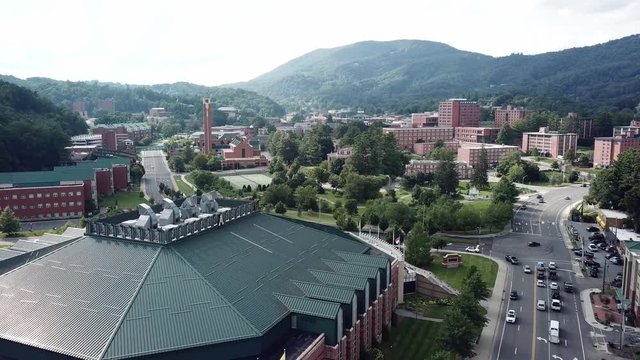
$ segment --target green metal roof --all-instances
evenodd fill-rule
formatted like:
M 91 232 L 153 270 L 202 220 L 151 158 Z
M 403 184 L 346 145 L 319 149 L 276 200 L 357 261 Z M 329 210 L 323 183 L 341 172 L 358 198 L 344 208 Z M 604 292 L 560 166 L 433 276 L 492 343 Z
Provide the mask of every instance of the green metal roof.
M 283 303 L 291 312 L 323 318 L 331 319 L 335 319 L 341 306 L 337 303 L 299 297 L 280 294 L 276 294 L 275 297 Z
M 353 291 L 342 288 L 301 281 L 293 281 L 294 284 L 300 288 L 306 297 L 317 299 L 331 301 L 346 304 L 350 304 L 353 300 L 354 295 Z
M 214 288 L 197 272 L 191 267 L 171 248 L 164 248 L 159 255 L 103 358 L 108 359 L 119 359 L 134 355 L 138 356 L 165 351 L 222 342 L 226 340 L 259 336 L 258 331 Z M 167 329 L 180 329 L 167 336 Z
M 216 229 L 165 246 L 96 237 L 84 237 L 34 261 L 0 276 L 0 293 L 12 296 L 0 296 L 0 313 L 13 315 L 0 318 L 0 338 L 84 359 L 121 359 L 214 344 L 248 341 L 262 337 L 293 312 L 335 320 L 342 304 L 351 303 L 355 291 L 365 290 L 368 279 L 378 271 L 376 267 L 348 264 L 338 253 L 364 254 L 369 248 L 344 234 L 327 232 L 282 218 L 258 213 L 236 220 Z M 19 319 L 19 327 L 13 319 Z
M 325 284 L 350 288 L 358 290 L 365 290 L 368 279 L 363 276 L 355 276 L 335 273 L 330 271 L 310 270 L 310 273 L 314 275 L 319 281 Z
M 367 255 L 359 253 L 346 252 L 340 251 L 336 251 L 336 254 L 345 261 L 350 263 L 371 266 L 373 266 L 384 269 L 390 262 L 388 257 L 380 255 Z
M 94 126 L 97 128 L 116 129 L 120 127 L 124 127 L 127 131 L 146 130 L 150 130 L 150 125 L 146 123 L 142 122 L 137 122 L 139 123 L 129 123 L 107 124 L 101 124 Z
M 367 278 L 374 279 L 379 275 L 379 269 L 375 267 L 348 263 L 342 261 L 338 261 L 324 260 L 324 263 L 328 265 L 331 269 L 338 273 L 341 273 L 359 276 L 366 276 Z
M 53 170 L 49 171 L 12 172 L 0 173 L 0 184 L 13 184 L 14 187 L 29 187 L 58 185 L 63 181 L 79 181 L 93 179 L 95 173 L 94 169 L 101 168 L 110 168 L 114 165 L 124 164 L 128 165 L 131 161 L 127 158 L 121 157 L 108 157 L 104 158 L 99 158 L 95 161 L 79 162 L 74 166 L 56 166 Z
M 628 241 L 623 241 L 625 249 L 633 250 L 640 249 L 640 242 L 636 241 L 630 241 L 626 240 Z

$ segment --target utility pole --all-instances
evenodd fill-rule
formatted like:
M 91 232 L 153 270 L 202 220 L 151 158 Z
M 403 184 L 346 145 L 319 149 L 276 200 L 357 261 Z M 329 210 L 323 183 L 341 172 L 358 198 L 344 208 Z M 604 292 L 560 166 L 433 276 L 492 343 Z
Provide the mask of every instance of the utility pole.
M 605 258 L 604 263 L 603 281 L 602 286 L 602 291 L 604 294 L 605 286 L 606 277 L 607 265 L 607 261 Z

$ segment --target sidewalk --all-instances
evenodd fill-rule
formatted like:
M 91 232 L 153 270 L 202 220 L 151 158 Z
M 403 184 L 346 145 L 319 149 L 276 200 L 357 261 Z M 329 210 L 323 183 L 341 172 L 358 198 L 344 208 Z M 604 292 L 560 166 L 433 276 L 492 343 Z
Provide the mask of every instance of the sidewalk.
M 419 320 L 429 321 L 436 322 L 442 322 L 443 320 L 444 319 L 426 317 L 419 315 L 415 312 L 404 309 L 397 309 L 393 312 L 397 315 L 402 317 L 411 318 Z
M 589 325 L 604 331 L 613 331 L 613 328 L 600 323 L 595 319 L 593 308 L 590 297 L 590 294 L 593 293 L 600 294 L 601 290 L 597 288 L 591 288 L 580 291 L 580 297 L 585 318 L 585 322 Z
M 501 315 L 504 311 L 507 277 L 507 273 L 510 269 L 503 260 L 496 259 L 482 254 L 475 254 L 473 255 L 483 256 L 496 262 L 499 267 L 492 293 L 490 298 L 480 303 L 487 311 L 487 317 L 489 321 L 482 331 L 475 349 L 476 356 L 471 359 L 483 360 L 485 359 L 489 360 L 492 358 L 494 345 L 497 337 L 498 321 Z

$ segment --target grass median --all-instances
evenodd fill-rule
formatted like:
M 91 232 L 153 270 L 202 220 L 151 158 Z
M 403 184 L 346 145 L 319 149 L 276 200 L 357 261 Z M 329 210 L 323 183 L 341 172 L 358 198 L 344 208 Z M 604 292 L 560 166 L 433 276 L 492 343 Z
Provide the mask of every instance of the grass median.
M 480 273 L 488 288 L 493 288 L 498 270 L 498 264 L 494 261 L 484 257 L 467 254 L 463 254 L 462 257 L 463 264 L 457 268 L 444 268 L 441 263 L 442 256 L 447 252 L 442 250 L 442 252 L 433 254 L 434 260 L 432 264 L 425 269 L 432 272 L 440 279 L 445 281 L 457 290 L 461 290 L 463 282 L 468 270 L 472 266 L 476 266 Z

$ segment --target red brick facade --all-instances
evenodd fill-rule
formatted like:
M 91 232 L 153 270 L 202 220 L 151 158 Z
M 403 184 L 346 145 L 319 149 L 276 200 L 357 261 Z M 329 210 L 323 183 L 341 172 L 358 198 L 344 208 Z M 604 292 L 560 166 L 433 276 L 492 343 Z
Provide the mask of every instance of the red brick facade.
M 451 100 L 439 102 L 439 113 L 438 126 L 443 127 L 475 127 L 479 126 L 481 113 L 479 103 L 472 101 L 468 101 L 465 99 L 449 99 Z
M 462 142 L 481 143 L 494 143 L 500 130 L 499 128 L 468 127 L 455 127 L 455 139 Z
M 0 189 L 0 206 L 3 210 L 6 207 L 10 207 L 19 219 L 41 219 L 62 218 L 79 217 L 83 215 L 85 207 L 85 190 L 82 182 L 74 185 L 21 188 L 14 188 Z
M 264 166 L 268 165 L 267 159 L 261 156 L 261 152 L 259 148 L 257 149 L 252 146 L 246 138 L 242 139 L 237 139 L 230 143 L 230 149 L 223 150 L 223 169 L 233 168 L 236 166 Z
M 516 108 L 509 105 L 504 109 L 494 109 L 494 117 L 495 127 L 500 129 L 506 124 L 513 125 L 517 122 L 524 119 L 528 115 L 533 112 L 526 109 L 520 108 Z
M 452 140 L 454 137 L 454 128 L 450 127 L 426 127 L 422 128 L 383 128 L 383 133 L 385 134 L 389 133 L 393 134 L 400 148 L 408 151 L 412 150 L 414 145 L 420 140 L 424 142 L 434 142 L 437 140 Z
M 438 115 L 431 113 L 413 113 L 411 117 L 412 121 L 411 127 L 434 127 L 438 126 Z
M 413 148 L 413 152 L 418 155 L 425 155 L 434 150 L 436 146 L 436 142 L 434 140 L 429 142 L 414 143 Z M 445 147 L 455 153 L 458 151 L 459 141 L 455 140 L 450 140 L 448 141 L 443 141 Z

